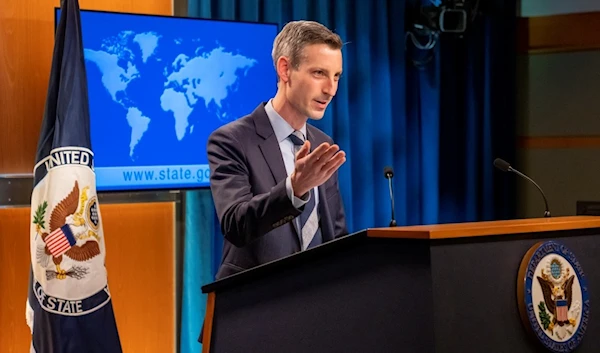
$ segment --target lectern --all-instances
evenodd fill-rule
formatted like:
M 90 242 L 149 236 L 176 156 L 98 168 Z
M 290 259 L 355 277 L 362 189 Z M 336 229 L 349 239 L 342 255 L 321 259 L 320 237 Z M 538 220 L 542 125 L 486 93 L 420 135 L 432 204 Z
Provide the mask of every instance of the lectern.
M 550 218 L 367 229 L 317 247 L 205 285 L 202 289 L 208 296 L 203 336 L 203 352 L 233 352 L 292 353 L 323 352 L 538 352 L 552 344 L 577 346 L 577 352 L 600 352 L 600 315 L 590 314 L 589 308 L 600 302 L 600 217 L 575 216 Z M 568 276 L 580 271 L 582 301 L 569 303 L 557 291 L 543 303 L 539 288 L 546 281 L 564 289 L 561 293 L 569 298 Z M 569 251 L 568 262 L 550 254 L 544 257 L 532 247 L 551 240 L 555 249 Z M 527 310 L 534 307 L 530 319 L 541 317 L 539 330 L 527 326 Z M 537 269 L 527 265 L 527 256 L 539 263 Z M 522 302 L 530 295 L 536 296 L 533 305 Z M 556 342 L 541 339 L 546 331 Z M 526 276 L 533 287 L 527 288 Z

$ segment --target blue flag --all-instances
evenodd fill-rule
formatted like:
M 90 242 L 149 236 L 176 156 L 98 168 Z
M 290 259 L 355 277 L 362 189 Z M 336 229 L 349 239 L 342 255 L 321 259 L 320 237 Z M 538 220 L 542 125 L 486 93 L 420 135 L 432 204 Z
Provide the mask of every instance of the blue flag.
M 31 352 L 44 353 L 58 353 L 103 352 L 118 353 L 122 351 L 109 291 L 105 263 L 105 242 L 96 190 L 94 167 L 94 157 L 90 141 L 90 125 L 86 75 L 81 32 L 79 5 L 77 0 L 62 0 L 60 18 L 56 33 L 49 85 L 34 169 L 34 185 L 31 202 L 30 252 L 31 267 L 26 314 L 27 322 L 32 332 Z

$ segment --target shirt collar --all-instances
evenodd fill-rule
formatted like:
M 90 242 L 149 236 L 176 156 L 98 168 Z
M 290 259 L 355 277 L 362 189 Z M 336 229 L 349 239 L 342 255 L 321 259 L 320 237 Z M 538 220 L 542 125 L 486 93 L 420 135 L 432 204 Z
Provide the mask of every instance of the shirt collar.
M 275 134 L 279 143 L 287 138 L 296 130 L 276 112 L 272 104 L 272 100 L 270 99 L 265 106 L 265 111 L 273 128 Z M 304 124 L 300 130 L 307 139 L 306 128 L 306 124 Z

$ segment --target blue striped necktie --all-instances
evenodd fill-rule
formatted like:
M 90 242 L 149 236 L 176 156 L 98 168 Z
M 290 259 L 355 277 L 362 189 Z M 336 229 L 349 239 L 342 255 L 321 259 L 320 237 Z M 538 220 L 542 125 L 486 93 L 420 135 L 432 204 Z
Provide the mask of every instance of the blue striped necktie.
M 313 247 L 322 243 L 322 236 L 319 224 L 318 210 L 315 206 L 315 194 L 314 188 L 310 190 L 310 199 L 305 205 L 304 209 L 299 218 L 299 230 L 301 230 L 301 245 L 303 250 Z M 305 138 L 301 131 L 294 131 L 289 137 L 294 144 L 296 153 L 304 143 Z

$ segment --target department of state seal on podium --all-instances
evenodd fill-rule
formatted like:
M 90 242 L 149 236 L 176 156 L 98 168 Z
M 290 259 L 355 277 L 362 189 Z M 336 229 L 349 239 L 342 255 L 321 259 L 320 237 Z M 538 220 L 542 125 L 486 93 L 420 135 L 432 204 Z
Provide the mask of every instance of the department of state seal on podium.
M 521 263 L 518 276 L 517 295 L 520 314 L 524 325 L 548 350 L 555 352 L 572 352 L 581 342 L 586 331 L 590 313 L 589 290 L 583 270 L 574 253 L 564 245 L 555 241 L 546 241 L 538 243 L 531 247 L 524 257 Z

